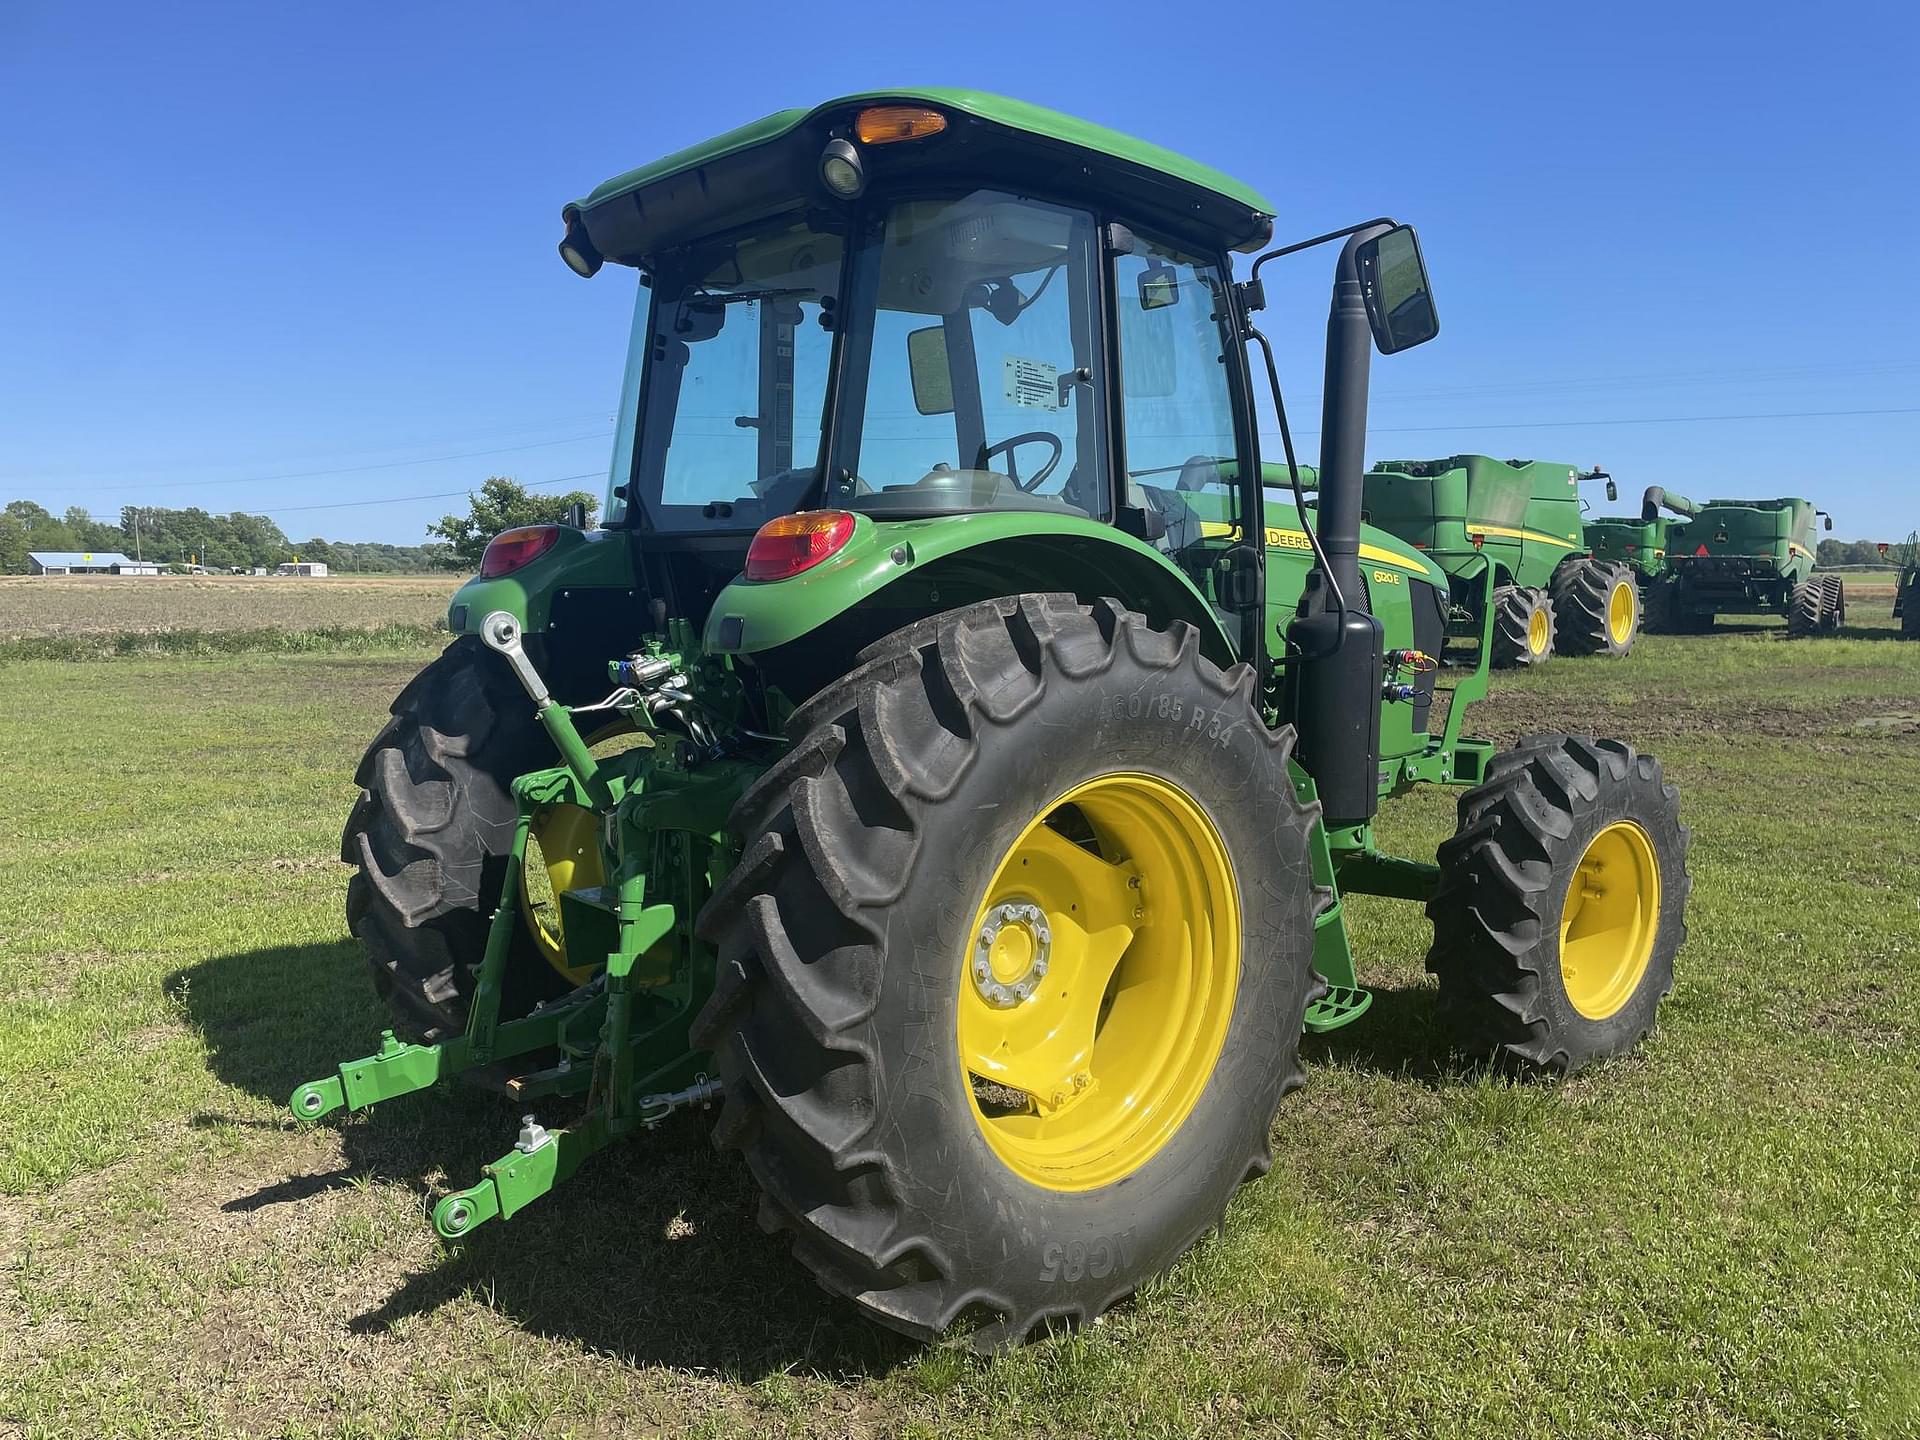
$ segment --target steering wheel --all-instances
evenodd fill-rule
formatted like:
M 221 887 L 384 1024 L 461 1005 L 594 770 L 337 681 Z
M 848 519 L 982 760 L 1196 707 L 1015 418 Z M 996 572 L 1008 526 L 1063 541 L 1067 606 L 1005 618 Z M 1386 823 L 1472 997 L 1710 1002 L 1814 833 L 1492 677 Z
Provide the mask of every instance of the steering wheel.
M 1016 487 L 1025 493 L 1032 493 L 1048 479 L 1063 458 L 1064 448 L 1061 438 L 1049 432 L 1034 431 L 1019 434 L 1002 441 L 980 447 L 974 469 L 988 469 L 987 462 L 992 455 L 1005 453 L 1007 467 L 1006 474 Z M 1021 445 L 1038 442 L 1050 445 L 1052 454 L 1030 481 L 1021 481 L 1012 452 Z

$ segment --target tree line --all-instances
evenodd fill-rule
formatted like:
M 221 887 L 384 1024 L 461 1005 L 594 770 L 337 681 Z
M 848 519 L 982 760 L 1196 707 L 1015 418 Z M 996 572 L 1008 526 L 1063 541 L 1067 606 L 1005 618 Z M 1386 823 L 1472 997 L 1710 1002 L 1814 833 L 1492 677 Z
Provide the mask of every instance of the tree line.
M 1816 552 L 1816 563 L 1820 568 L 1848 565 L 1879 566 L 1907 564 L 1920 557 L 1916 552 L 1920 547 L 1911 540 L 1888 542 L 1887 553 L 1883 556 L 1879 548 L 1880 542 L 1863 540 L 1855 541 L 1840 541 L 1829 538 L 1818 541 Z
M 97 519 L 81 507 L 70 507 L 59 517 L 33 501 L 15 499 L 0 509 L 0 573 L 27 574 L 29 551 L 119 552 L 176 569 L 198 564 L 211 571 L 273 567 L 294 559 L 324 563 L 336 571 L 363 573 L 418 573 L 446 567 L 450 558 L 445 544 L 403 546 L 377 542 L 330 541 L 323 538 L 290 539 L 270 517 L 243 513 L 215 514 L 199 508 L 124 507 L 116 523 Z
M 0 509 L 0 574 L 27 574 L 29 551 L 117 552 L 179 570 L 197 564 L 213 572 L 275 566 L 296 559 L 324 563 L 334 571 L 357 573 L 418 573 L 436 570 L 475 571 L 488 542 L 503 529 L 524 525 L 562 523 L 577 504 L 590 525 L 597 505 L 593 496 L 579 490 L 560 495 L 534 494 L 510 478 L 493 476 L 470 496 L 467 515 L 448 515 L 427 527 L 428 543 L 408 546 L 377 542 L 349 542 L 320 538 L 290 539 L 270 517 L 242 512 L 215 514 L 199 508 L 123 507 L 117 522 L 98 519 L 79 506 L 57 516 L 33 500 L 13 500 Z

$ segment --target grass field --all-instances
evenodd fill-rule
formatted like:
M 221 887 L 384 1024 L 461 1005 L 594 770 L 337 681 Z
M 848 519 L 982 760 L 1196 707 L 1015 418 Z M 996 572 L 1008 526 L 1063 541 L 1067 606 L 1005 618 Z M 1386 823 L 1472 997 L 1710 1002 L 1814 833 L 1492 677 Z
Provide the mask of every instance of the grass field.
M 462 1091 L 404 1101 L 340 1126 L 297 1132 L 278 1108 L 294 1084 L 370 1047 L 382 1021 L 340 917 L 345 874 L 334 857 L 354 763 L 393 694 L 432 650 L 12 663 L 0 675 L 0 1257 L 0 1435 L 642 1435 L 1920 1437 L 1920 647 L 1893 641 L 1881 599 L 1841 638 L 1788 643 L 1775 626 L 1644 642 L 1627 662 L 1565 662 L 1497 684 L 1474 727 L 1505 739 L 1546 726 L 1614 732 L 1660 755 L 1693 830 L 1691 934 L 1660 1029 L 1640 1054 L 1559 1085 L 1507 1083 L 1460 1063 L 1434 1028 L 1417 909 L 1358 899 L 1352 908 L 1375 1012 L 1347 1033 L 1308 1042 L 1309 1086 L 1281 1109 L 1272 1175 L 1241 1193 L 1223 1233 L 1103 1324 L 992 1362 L 906 1346 L 820 1293 L 753 1223 L 751 1183 L 691 1119 L 605 1157 L 541 1205 L 450 1255 L 429 1237 L 422 1200 L 505 1149 L 517 1119 L 488 1096 Z M 1380 827 L 1389 846 L 1426 854 L 1451 827 L 1452 795 L 1435 791 L 1392 804 Z

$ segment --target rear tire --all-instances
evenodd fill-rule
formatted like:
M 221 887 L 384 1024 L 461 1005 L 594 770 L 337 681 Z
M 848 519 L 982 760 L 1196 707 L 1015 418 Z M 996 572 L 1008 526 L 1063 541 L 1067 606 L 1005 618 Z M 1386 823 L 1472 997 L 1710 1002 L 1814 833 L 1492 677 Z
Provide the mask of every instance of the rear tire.
M 1788 636 L 1799 638 L 1813 635 L 1821 629 L 1826 607 L 1825 587 L 1820 580 L 1810 578 L 1794 586 L 1790 596 L 1787 617 Z
M 1837 575 L 1820 576 L 1823 587 L 1823 610 L 1820 629 L 1827 631 L 1834 631 L 1844 624 L 1846 619 L 1846 599 L 1843 579 Z
M 391 719 L 367 749 L 354 778 L 362 789 L 343 830 L 340 858 L 357 869 L 348 884 L 347 926 L 365 947 L 377 991 L 389 1003 L 406 1034 L 438 1040 L 463 1031 L 470 995 L 500 894 L 518 809 L 508 787 L 519 774 L 558 763 L 556 753 L 511 672 L 475 637 L 460 637 L 415 677 L 392 703 Z M 515 1016 L 565 986 L 519 926 L 502 996 L 502 1017 Z
M 1628 1052 L 1653 1025 L 1658 1004 L 1672 989 L 1673 957 L 1685 938 L 1688 830 L 1678 821 L 1678 791 L 1664 783 L 1658 762 L 1620 741 L 1549 734 L 1529 737 L 1491 761 L 1486 782 L 1459 798 L 1457 832 L 1440 847 L 1441 885 L 1426 909 L 1435 931 L 1427 961 L 1463 1049 L 1539 1070 L 1570 1074 L 1591 1061 Z M 1640 906 L 1624 905 L 1622 925 L 1606 929 L 1607 905 L 1638 895 Z
M 1554 574 L 1551 587 L 1555 618 L 1555 647 L 1561 654 L 1623 657 L 1630 653 L 1641 623 L 1641 603 L 1633 572 L 1626 564 L 1582 557 L 1563 562 Z
M 701 914 L 700 933 L 719 947 L 719 983 L 694 1035 L 715 1053 L 727 1095 L 715 1142 L 742 1151 L 764 1194 L 762 1225 L 791 1233 L 796 1258 L 878 1322 L 923 1340 L 960 1327 L 982 1352 L 1020 1343 L 1040 1326 L 1092 1321 L 1218 1226 L 1235 1188 L 1269 1167 L 1268 1130 L 1279 1099 L 1303 1080 L 1297 1057 L 1305 1006 L 1320 987 L 1311 969 L 1313 918 L 1325 895 L 1311 883 L 1307 841 L 1313 820 L 1287 776 L 1292 731 L 1269 732 L 1258 717 L 1250 669 L 1217 670 L 1183 622 L 1162 634 L 1110 601 L 1082 607 L 1069 596 L 1022 595 L 932 617 L 884 639 L 791 719 L 796 746 L 740 799 L 733 821 L 744 856 Z M 1196 1099 L 1126 1174 L 1108 1174 L 1109 1150 L 1035 1178 L 1017 1168 L 987 1107 L 1045 1134 L 1052 1121 L 1018 1089 L 979 1082 L 962 1037 L 986 977 L 974 925 L 1042 815 L 1079 817 L 1080 829 L 1045 826 L 1048 842 L 1116 864 L 1093 814 L 1049 799 L 1131 776 L 1174 789 L 1207 818 L 1229 858 L 1241 941 L 1216 1058 L 1188 1072 Z M 1202 955 L 1215 929 L 1174 911 L 1155 946 L 1153 907 L 1179 891 L 1144 863 L 1143 901 L 1115 962 L 1123 978 L 1143 944 L 1164 953 L 1169 936 Z M 1117 981 L 1100 1013 L 1084 1107 L 1101 1101 L 1102 1049 L 1127 992 Z M 1075 924 L 1048 885 L 1043 856 L 1031 889 L 1057 930 Z M 1002 996 L 1000 1014 L 1054 1001 L 1059 974 L 1015 1000 Z M 1168 1012 L 1152 1009 L 1145 1033 L 1158 1034 Z
M 1500 586 L 1493 591 L 1494 617 L 1491 664 L 1495 668 L 1510 668 L 1543 664 L 1553 654 L 1555 640 L 1554 610 L 1548 590 L 1511 586 Z

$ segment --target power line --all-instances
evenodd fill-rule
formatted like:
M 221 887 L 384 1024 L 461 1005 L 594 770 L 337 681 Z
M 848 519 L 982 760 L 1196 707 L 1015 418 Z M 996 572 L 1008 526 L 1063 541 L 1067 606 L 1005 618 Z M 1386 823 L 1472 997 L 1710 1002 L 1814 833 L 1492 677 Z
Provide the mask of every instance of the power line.
M 601 429 L 591 433 L 538 442 L 405 460 L 336 468 L 229 479 L 171 483 L 154 482 L 131 485 L 114 485 L 91 487 L 100 492 L 171 490 L 274 482 L 295 479 L 315 478 L 360 473 L 471 458 L 476 458 L 605 438 L 609 432 Z
M 470 496 L 476 487 L 468 487 L 459 490 L 355 501 L 333 502 L 283 507 L 260 507 L 250 511 L 243 510 L 234 513 L 251 513 L 271 516 L 312 511 L 367 507 L 423 500 L 451 498 Z M 604 469 L 538 481 L 520 482 L 524 488 L 538 488 L 555 486 L 581 480 L 603 478 Z
M 1423 433 L 1540 428 L 1580 428 L 1614 426 L 1753 421 L 1799 418 L 1851 417 L 1920 414 L 1918 406 L 1869 409 L 1760 412 L 1741 414 L 1674 416 L 1515 422 L 1493 422 L 1424 426 L 1368 427 L 1368 434 Z M 1295 434 L 1319 434 L 1315 429 L 1296 429 Z

